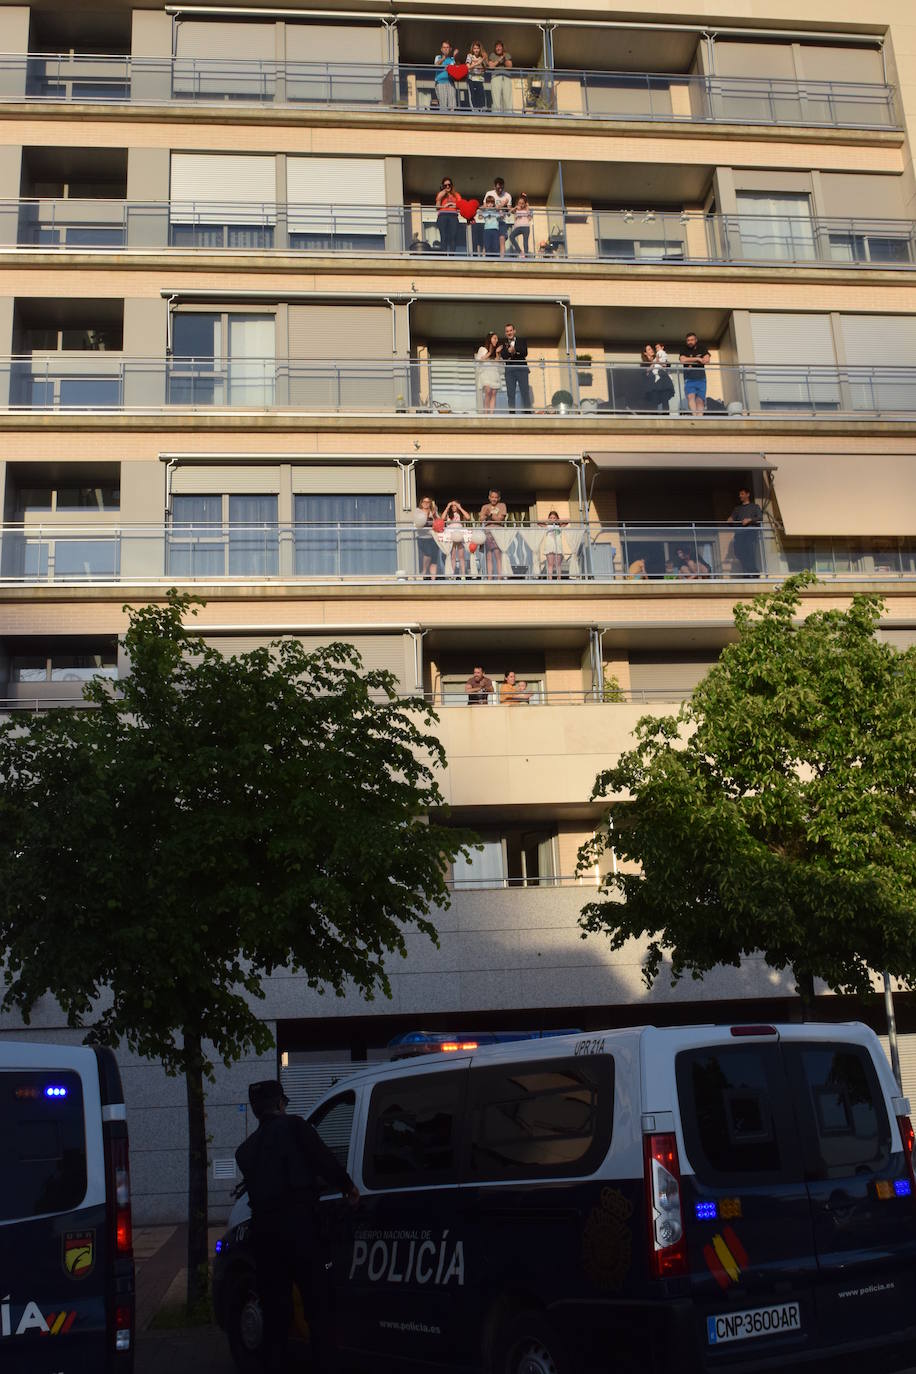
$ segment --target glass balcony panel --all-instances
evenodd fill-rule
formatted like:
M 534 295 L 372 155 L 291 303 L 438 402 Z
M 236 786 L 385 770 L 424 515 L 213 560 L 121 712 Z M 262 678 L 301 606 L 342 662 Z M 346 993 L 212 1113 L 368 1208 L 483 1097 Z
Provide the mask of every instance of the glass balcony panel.
M 96 539 L 73 538 L 67 539 L 56 535 L 53 542 L 54 556 L 54 576 L 59 579 L 117 579 L 119 572 L 120 541 L 116 538 Z

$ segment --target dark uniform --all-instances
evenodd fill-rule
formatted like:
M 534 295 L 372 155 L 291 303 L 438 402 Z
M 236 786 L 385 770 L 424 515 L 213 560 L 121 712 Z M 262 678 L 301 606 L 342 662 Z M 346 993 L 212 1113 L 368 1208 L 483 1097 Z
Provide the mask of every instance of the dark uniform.
M 278 1081 L 251 1084 L 249 1098 L 261 1124 L 236 1151 L 236 1159 L 246 1184 L 252 1216 L 251 1235 L 264 1321 L 265 1369 L 271 1374 L 285 1370 L 288 1334 L 292 1315 L 292 1284 L 298 1285 L 311 1336 L 313 1367 L 317 1372 L 329 1364 L 331 1355 L 327 1324 L 329 1297 L 324 1248 L 318 1232 L 317 1203 L 322 1180 L 347 1195 L 355 1188 L 348 1174 L 311 1126 L 298 1116 L 286 1116 L 281 1108 L 288 1102 Z

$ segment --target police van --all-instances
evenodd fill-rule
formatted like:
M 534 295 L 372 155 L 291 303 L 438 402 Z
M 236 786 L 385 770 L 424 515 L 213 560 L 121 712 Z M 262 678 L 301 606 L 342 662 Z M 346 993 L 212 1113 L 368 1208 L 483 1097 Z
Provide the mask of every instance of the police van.
M 134 1323 L 134 1288 L 127 1124 L 122 1087 L 114 1055 L 107 1049 L 0 1040 L 0 1369 L 5 1374 L 129 1374 L 133 1367 Z
M 336 1084 L 310 1113 L 310 1121 L 346 1165 L 362 1194 L 355 1210 L 331 1193 L 322 1197 L 332 1252 L 333 1318 L 338 1346 L 345 1360 L 448 1365 L 500 1374 L 563 1374 L 610 1369 L 732 1371 L 792 1366 L 859 1352 L 890 1367 L 916 1363 L 916 1202 L 910 1113 L 874 1033 L 862 1024 L 631 1028 L 483 1047 L 455 1041 L 451 1050 L 374 1067 Z M 216 1307 L 240 1369 L 256 1368 L 260 1323 L 244 1200 L 239 1200 L 220 1248 Z

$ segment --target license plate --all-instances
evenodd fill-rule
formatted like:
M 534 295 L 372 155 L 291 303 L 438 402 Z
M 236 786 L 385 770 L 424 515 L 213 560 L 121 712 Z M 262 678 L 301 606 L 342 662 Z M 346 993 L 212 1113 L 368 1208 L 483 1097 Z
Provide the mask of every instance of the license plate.
M 801 1327 L 799 1303 L 786 1303 L 779 1305 L 711 1316 L 707 1316 L 707 1338 L 710 1345 L 798 1331 Z

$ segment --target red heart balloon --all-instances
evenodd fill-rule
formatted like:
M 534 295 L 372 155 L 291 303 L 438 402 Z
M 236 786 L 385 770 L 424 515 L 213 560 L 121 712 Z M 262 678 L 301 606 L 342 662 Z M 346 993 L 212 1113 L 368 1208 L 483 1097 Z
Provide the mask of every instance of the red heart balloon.
M 475 217 L 479 208 L 480 202 L 476 199 L 459 199 L 457 203 L 459 212 L 464 219 L 468 222 L 472 221 Z
M 468 65 L 463 63 L 453 63 L 446 68 L 449 77 L 454 81 L 459 81 L 467 78 L 469 71 Z

